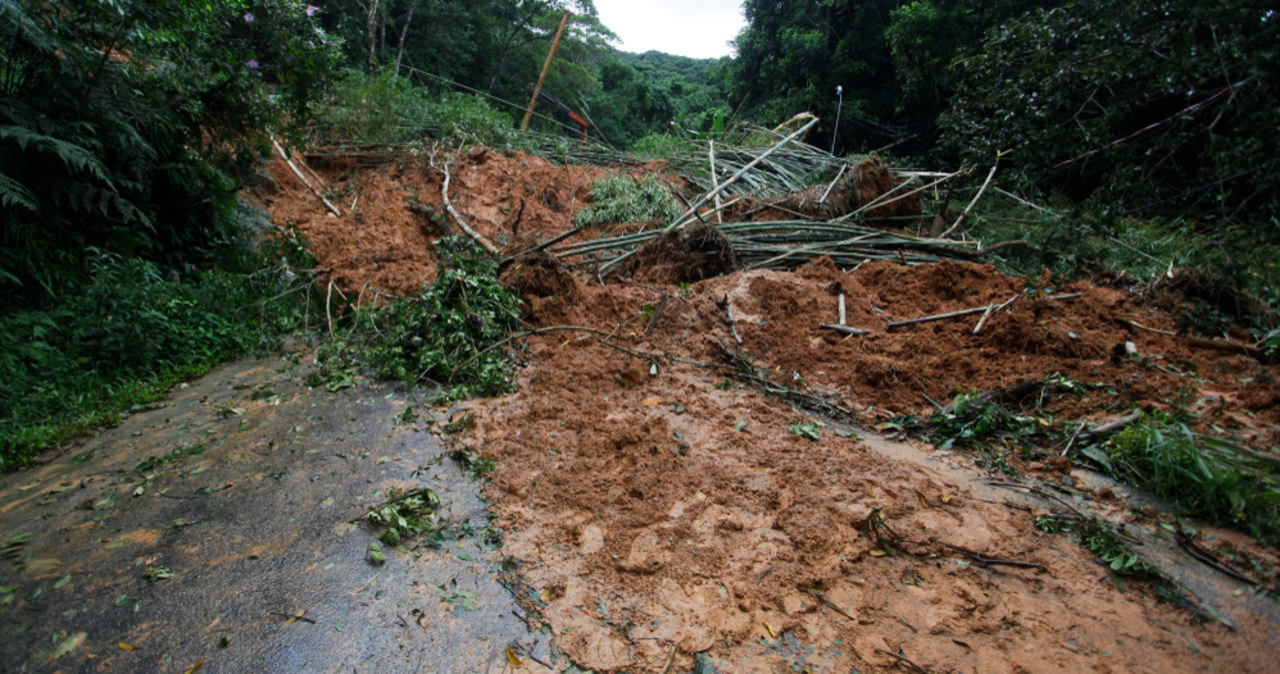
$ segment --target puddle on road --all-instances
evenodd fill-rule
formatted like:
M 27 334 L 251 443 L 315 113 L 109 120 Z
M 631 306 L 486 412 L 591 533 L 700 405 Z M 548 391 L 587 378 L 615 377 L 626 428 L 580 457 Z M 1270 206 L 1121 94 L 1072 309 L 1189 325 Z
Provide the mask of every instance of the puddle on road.
M 477 487 L 452 460 L 433 461 L 444 450 L 422 424 L 397 424 L 411 396 L 380 385 L 330 393 L 303 385 L 306 368 L 278 359 L 232 363 L 175 393 L 158 409 L 142 412 L 74 446 L 44 467 L 0 477 L 0 545 L 8 544 L 0 561 L 0 671 L 62 670 L 183 672 L 199 663 L 204 672 L 267 671 L 500 671 L 511 644 L 549 662 L 548 645 L 519 621 L 509 592 L 497 582 L 502 554 L 485 541 L 488 521 Z M 357 523 L 368 507 L 383 502 L 389 487 L 434 489 L 444 502 L 442 514 L 469 524 L 474 533 L 436 549 L 386 550 L 387 563 L 374 567 L 365 557 L 375 532 Z

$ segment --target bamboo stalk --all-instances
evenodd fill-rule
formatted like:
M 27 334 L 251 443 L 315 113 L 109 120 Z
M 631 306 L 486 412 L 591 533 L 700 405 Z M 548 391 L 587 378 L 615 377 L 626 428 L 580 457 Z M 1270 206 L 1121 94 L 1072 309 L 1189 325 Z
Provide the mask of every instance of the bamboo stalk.
M 900 321 L 894 321 L 887 323 L 886 328 L 891 329 L 904 326 L 944 320 L 971 315 L 988 311 L 989 305 L 950 312 L 949 312 Z M 1013 303 L 1020 296 L 1016 295 L 1007 301 L 997 307 L 1002 309 Z
M 835 179 L 833 179 L 819 200 L 819 203 L 824 203 L 832 190 L 843 175 L 849 164 L 843 164 Z
M 939 238 L 945 238 L 957 229 L 969 214 L 974 206 L 983 195 L 990 184 L 998 168 L 998 163 L 1005 153 L 1004 151 L 998 151 L 996 163 L 992 166 L 984 182 L 978 192 L 954 223 L 946 230 L 939 235 Z
M 716 166 L 714 146 L 714 140 L 709 140 L 709 163 L 713 190 L 715 193 L 715 212 L 717 223 L 722 223 L 721 212 L 721 197 L 717 185 Z
M 725 188 L 740 179 L 745 173 L 793 139 L 802 135 L 820 120 L 816 117 L 803 127 L 785 138 L 738 171 L 727 180 L 714 188 L 700 199 L 676 220 L 682 220 L 690 215 Z M 668 227 L 673 227 L 674 223 Z

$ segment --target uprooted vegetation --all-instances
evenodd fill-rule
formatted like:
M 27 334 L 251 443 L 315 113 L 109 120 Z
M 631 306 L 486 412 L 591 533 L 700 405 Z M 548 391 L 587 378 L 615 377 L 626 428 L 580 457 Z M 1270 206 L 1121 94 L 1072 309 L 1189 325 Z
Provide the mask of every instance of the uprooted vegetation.
M 685 186 L 688 212 L 637 213 L 582 227 L 598 186 L 617 179 L 628 190 L 673 189 L 589 166 L 552 164 L 534 155 L 475 149 L 433 165 L 407 155 L 389 158 L 380 170 L 351 173 L 341 155 L 312 158 L 333 189 L 368 207 L 326 218 L 309 199 L 284 200 L 275 210 L 314 241 L 319 266 L 332 269 L 360 326 L 387 326 L 398 305 L 440 276 L 435 260 L 460 222 L 504 250 L 469 274 L 471 286 L 491 288 L 495 277 L 520 298 L 512 333 L 492 333 L 450 367 L 468 366 L 476 353 L 499 359 L 507 396 L 473 404 L 466 433 L 450 433 L 453 457 L 485 477 L 524 609 L 556 636 L 559 650 L 583 668 L 661 671 L 666 662 L 751 668 L 778 665 L 888 667 L 904 658 L 931 669 L 973 669 L 985 661 L 1086 668 L 1090 652 L 1107 652 L 1117 667 L 1182 667 L 1178 638 L 1155 627 L 1121 641 L 1139 614 L 1193 633 L 1214 662 L 1253 667 L 1256 654 L 1232 649 L 1226 625 L 1257 635 L 1269 619 L 1204 595 L 1209 590 L 1169 565 L 1169 554 L 1186 554 L 1266 595 L 1272 581 L 1266 548 L 1220 526 L 1237 528 L 1265 544 L 1276 537 L 1274 449 L 1280 436 L 1274 401 L 1280 398 L 1266 343 L 1237 328 L 1205 336 L 1180 333 L 1183 319 L 1137 292 L 1048 272 L 1024 279 L 1000 272 L 994 252 L 1046 256 L 1045 250 L 939 235 L 925 208 L 900 225 L 874 223 L 875 208 L 901 195 L 921 197 L 958 174 L 902 172 L 880 196 L 858 197 L 852 171 L 833 165 L 812 177 L 849 209 L 796 214 L 786 188 L 761 199 L 761 187 L 724 190 L 718 208 L 697 171 L 668 176 L 669 186 Z M 941 471 L 921 456 L 887 456 L 860 427 L 902 432 L 975 455 Z M 1120 486 L 1094 487 L 1086 467 L 1169 499 L 1166 513 L 1127 505 Z M 453 213 L 444 207 L 442 166 L 448 166 Z M 819 165 L 811 149 L 778 160 Z M 1114 615 L 1083 626 L 1072 615 Z M 1095 587 L 1100 564 L 1116 582 Z M 429 379 L 467 385 L 452 372 Z M 750 196 L 758 210 L 733 213 Z

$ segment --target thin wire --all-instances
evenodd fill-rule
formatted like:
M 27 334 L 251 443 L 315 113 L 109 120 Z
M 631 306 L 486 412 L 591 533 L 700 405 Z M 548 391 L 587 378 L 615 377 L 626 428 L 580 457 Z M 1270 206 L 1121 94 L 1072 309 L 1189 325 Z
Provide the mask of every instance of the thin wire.
M 447 78 L 419 69 L 410 65 L 403 65 L 402 68 L 440 81 L 455 87 L 466 90 L 519 110 L 526 110 L 526 105 L 512 102 Z M 534 111 L 533 115 L 541 119 L 545 120 L 576 134 L 579 130 L 569 126 L 558 120 Z M 614 148 L 606 142 L 609 147 Z

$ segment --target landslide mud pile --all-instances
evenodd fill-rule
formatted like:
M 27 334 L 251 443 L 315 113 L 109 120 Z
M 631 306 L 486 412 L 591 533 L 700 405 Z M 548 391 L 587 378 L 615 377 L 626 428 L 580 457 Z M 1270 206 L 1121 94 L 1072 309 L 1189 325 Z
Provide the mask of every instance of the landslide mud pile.
M 476 415 L 475 431 L 459 440 L 496 463 L 489 491 L 515 567 L 519 601 L 557 636 L 557 646 L 582 668 L 600 671 L 849 671 L 1087 671 L 1267 671 L 1278 661 L 1277 625 L 1256 611 L 1231 611 L 1238 632 L 1165 601 L 1144 585 L 1118 582 L 1081 546 L 1034 526 L 1041 509 L 1020 504 L 983 480 L 967 457 L 940 458 L 921 446 L 892 449 L 850 427 L 825 425 L 752 387 L 741 372 L 852 408 L 867 426 L 901 415 L 924 415 L 961 392 L 991 390 L 1059 373 L 1098 387 L 1087 396 L 1049 397 L 1046 409 L 1063 417 L 1103 420 L 1131 410 L 1191 405 L 1203 425 L 1217 425 L 1256 446 L 1276 446 L 1280 395 L 1276 369 L 1237 353 L 1195 346 L 1174 334 L 1170 316 L 1121 291 L 1081 284 L 1032 292 L 989 266 L 951 262 L 911 267 L 880 260 L 846 273 L 823 259 L 792 272 L 760 270 L 715 276 L 683 287 L 661 274 L 680 263 L 669 254 L 640 260 L 632 280 L 599 281 L 572 272 L 547 255 L 517 261 L 505 274 L 522 296 L 531 334 L 514 395 L 467 405 Z M 439 176 L 407 163 L 344 178 L 340 168 L 321 169 L 332 186 L 359 194 L 364 206 L 353 215 L 326 217 L 315 199 L 278 199 L 276 221 L 294 221 L 351 294 L 367 284 L 387 293 L 405 292 L 430 279 L 431 230 L 412 208 L 439 204 Z M 526 235 L 544 239 L 567 230 L 599 169 L 552 166 L 539 158 L 481 151 L 457 166 L 451 196 L 462 215 L 494 241 Z M 887 322 L 1008 302 L 974 333 L 979 316 L 888 328 Z M 1046 455 L 1014 460 L 1024 469 L 1066 479 L 1070 462 Z M 869 332 L 853 338 L 819 326 L 835 322 L 839 294 L 847 297 L 847 323 Z M 1142 357 L 1121 357 L 1128 341 Z

